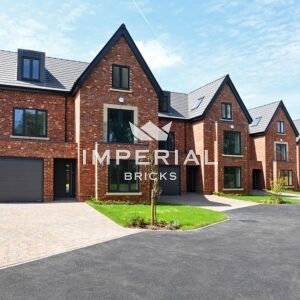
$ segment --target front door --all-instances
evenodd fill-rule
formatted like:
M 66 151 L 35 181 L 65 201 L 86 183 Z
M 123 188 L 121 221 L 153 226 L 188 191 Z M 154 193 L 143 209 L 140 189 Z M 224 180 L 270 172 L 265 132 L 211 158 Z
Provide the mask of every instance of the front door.
M 75 197 L 75 160 L 69 159 L 55 159 L 54 162 L 54 197 L 55 199 L 62 198 L 66 198 Z

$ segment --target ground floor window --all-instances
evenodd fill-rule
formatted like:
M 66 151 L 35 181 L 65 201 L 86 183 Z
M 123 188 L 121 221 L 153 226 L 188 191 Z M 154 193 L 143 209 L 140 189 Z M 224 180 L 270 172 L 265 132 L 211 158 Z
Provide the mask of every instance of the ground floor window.
M 138 192 L 139 190 L 139 183 L 138 179 L 135 179 L 135 173 L 138 172 L 138 166 L 136 165 L 134 160 L 120 160 L 119 165 L 116 164 L 116 160 L 111 160 L 109 165 L 108 168 L 108 182 L 109 180 L 108 185 L 109 192 Z M 125 173 L 131 173 L 131 176 L 127 176 L 127 178 L 125 178 Z M 126 179 L 130 178 L 130 180 Z
M 284 185 L 287 186 L 293 186 L 293 171 L 291 170 L 281 170 L 279 174 L 279 177 L 284 179 Z
M 241 181 L 242 183 L 241 176 L 241 167 L 224 167 L 224 188 L 241 188 L 242 186 Z

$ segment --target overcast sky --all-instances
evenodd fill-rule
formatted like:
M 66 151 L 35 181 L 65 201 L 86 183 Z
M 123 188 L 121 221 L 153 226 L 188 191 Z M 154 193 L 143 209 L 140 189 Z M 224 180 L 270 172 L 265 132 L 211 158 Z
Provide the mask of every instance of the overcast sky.
M 198 0 L 122 0 L 118 1 L 96 0 L 38 1 L 32 0 L 22 1 L 0 0 L 0 49 L 14 51 L 21 48 L 43 51 L 49 56 L 90 62 L 98 52 L 123 22 L 126 26 L 163 89 L 181 92 L 189 92 L 224 75 L 229 74 L 246 106 L 250 108 L 278 100 L 283 100 L 293 119 L 300 119 L 300 1 L 284 0 L 233 1 L 227 0 L 202 1 Z

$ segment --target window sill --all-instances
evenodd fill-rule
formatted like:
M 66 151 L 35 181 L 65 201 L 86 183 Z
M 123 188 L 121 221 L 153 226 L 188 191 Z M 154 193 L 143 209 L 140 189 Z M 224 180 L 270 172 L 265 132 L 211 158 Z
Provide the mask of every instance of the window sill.
M 140 192 L 107 192 L 106 195 L 109 196 L 140 196 L 143 194 Z
M 222 121 L 229 122 L 233 122 L 233 119 L 225 119 L 221 118 L 220 120 Z
M 245 156 L 243 155 L 228 154 L 222 154 L 223 157 L 231 157 L 242 158 Z
M 130 93 L 134 92 L 131 90 L 121 89 L 111 88 L 108 90 L 115 92 Z
M 223 191 L 242 191 L 245 189 L 241 188 L 223 188 Z
M 49 137 L 40 137 L 24 136 L 19 136 L 11 135 L 10 138 L 19 139 L 34 140 L 39 140 L 48 141 L 49 139 Z

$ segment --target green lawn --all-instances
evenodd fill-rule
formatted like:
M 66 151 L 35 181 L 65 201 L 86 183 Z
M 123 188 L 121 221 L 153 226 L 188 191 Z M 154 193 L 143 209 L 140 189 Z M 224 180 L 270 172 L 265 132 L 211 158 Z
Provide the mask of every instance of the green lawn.
M 227 216 L 223 213 L 200 208 L 199 207 L 171 204 L 157 204 L 157 220 L 159 221 L 163 220 L 168 223 L 175 221 L 179 223 L 182 230 L 186 230 L 198 228 L 227 219 Z M 126 227 L 130 227 L 130 219 L 137 216 L 142 217 L 148 222 L 150 219 L 150 205 L 136 204 L 99 204 L 90 200 L 86 202 L 98 211 L 105 215 L 120 225 Z
M 231 195 L 226 194 L 222 195 L 222 196 L 233 199 L 248 201 L 259 203 L 266 203 L 267 200 L 270 199 L 271 195 L 237 195 L 229 194 Z M 289 196 L 282 196 L 283 200 L 283 204 L 300 204 L 300 200 L 295 199 L 297 198 L 292 198 Z

